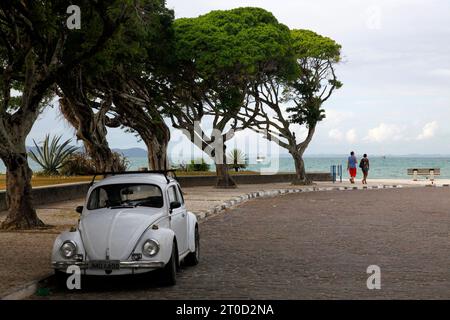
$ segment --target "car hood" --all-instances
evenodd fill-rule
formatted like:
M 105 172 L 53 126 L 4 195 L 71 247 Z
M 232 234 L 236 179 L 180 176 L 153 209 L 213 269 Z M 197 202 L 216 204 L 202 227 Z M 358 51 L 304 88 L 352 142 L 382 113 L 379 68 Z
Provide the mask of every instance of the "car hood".
M 147 228 L 158 219 L 164 216 L 163 209 L 157 208 L 140 207 L 134 208 L 113 209 L 109 208 L 99 209 L 83 215 L 80 222 L 80 230 L 83 243 L 87 255 L 90 260 L 105 260 L 109 254 L 109 260 L 127 260 L 140 237 Z

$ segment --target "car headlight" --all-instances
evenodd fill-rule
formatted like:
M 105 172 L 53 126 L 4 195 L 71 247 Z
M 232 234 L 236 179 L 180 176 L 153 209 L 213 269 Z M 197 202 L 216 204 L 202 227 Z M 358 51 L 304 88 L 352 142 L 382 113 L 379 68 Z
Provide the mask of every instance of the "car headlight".
M 159 251 L 160 247 L 159 243 L 155 240 L 151 239 L 145 241 L 142 247 L 142 253 L 146 256 L 151 257 L 156 255 Z
M 72 258 L 77 252 L 77 246 L 75 242 L 68 240 L 63 243 L 60 248 L 60 252 L 63 257 L 67 259 Z

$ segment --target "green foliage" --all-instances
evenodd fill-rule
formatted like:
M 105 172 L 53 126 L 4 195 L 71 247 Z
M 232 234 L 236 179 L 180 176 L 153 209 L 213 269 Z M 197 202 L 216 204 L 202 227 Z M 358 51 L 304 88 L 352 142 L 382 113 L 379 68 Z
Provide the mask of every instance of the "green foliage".
M 96 55 L 84 64 L 84 69 L 85 76 L 101 78 L 104 81 L 109 81 L 108 76 L 119 71 L 139 77 L 159 69 L 168 64 L 171 58 L 173 30 L 172 29 L 172 23 L 174 16 L 173 11 L 166 8 L 164 0 L 139 0 L 134 2 L 135 10 L 129 14 L 127 21 L 115 34 L 113 38 L 109 41 L 102 52 Z
M 227 163 L 229 167 L 229 168 L 233 168 L 238 173 L 239 169 L 243 169 L 247 167 L 248 165 L 248 158 L 246 154 L 242 151 L 238 149 L 235 148 L 228 153 L 227 158 Z
M 72 140 L 70 139 L 60 144 L 61 136 L 56 136 L 52 138 L 50 143 L 50 136 L 46 135 L 42 146 L 38 146 L 36 142 L 33 140 L 34 144 L 36 148 L 35 152 L 30 150 L 29 154 L 30 158 L 39 164 L 43 169 L 42 173 L 46 175 L 57 175 L 59 174 L 58 170 L 62 167 L 67 160 L 78 148 L 74 146 L 68 146 Z
M 190 164 L 188 164 L 187 169 L 187 171 L 203 171 L 201 172 L 209 171 L 210 169 L 210 165 L 205 162 L 203 158 L 201 159 L 193 160 L 192 159 Z
M 0 74 L 0 82 L 5 89 L 0 96 L 0 109 L 12 113 L 21 108 L 29 107 L 24 104 L 21 92 L 29 90 L 37 96 L 27 96 L 26 103 L 32 104 L 31 108 L 33 112 L 37 105 L 40 110 L 47 105 L 53 94 L 50 87 L 54 82 L 56 77 L 69 71 L 76 65 L 100 49 L 105 41 L 112 36 L 119 20 L 123 20 L 125 15 L 132 10 L 131 1 L 107 0 L 97 3 L 87 0 L 81 0 L 76 3 L 82 11 L 81 29 L 68 30 L 66 23 L 68 16 L 66 11 L 70 2 L 65 0 L 43 1 L 26 0 L 22 1 L 6 1 L 0 9 L 0 63 L 5 67 Z M 10 88 L 20 94 L 9 97 Z M 34 81 L 41 81 L 37 86 Z M 26 87 L 32 85 L 34 89 Z
M 310 30 L 291 30 L 292 45 L 299 69 L 299 75 L 295 80 L 287 82 L 287 87 L 285 91 L 285 100 L 294 100 L 294 106 L 286 109 L 289 114 L 289 120 L 293 123 L 310 126 L 314 126 L 317 122 L 322 121 L 325 117 L 325 113 L 321 105 L 332 95 L 333 91 L 342 87 L 342 83 L 338 80 L 334 71 L 334 65 L 341 61 L 341 46 L 330 38 L 322 36 Z
M 322 36 L 310 30 L 295 29 L 291 30 L 292 46 L 294 50 L 295 55 L 297 59 L 309 59 L 330 60 L 336 63 L 340 61 L 341 57 L 340 58 L 341 45 L 340 45 L 330 38 Z
M 90 157 L 85 153 L 73 153 L 70 157 L 64 164 L 61 169 L 60 173 L 65 176 L 69 176 L 90 175 L 96 173 L 96 168 L 94 163 Z
M 181 62 L 195 62 L 195 67 L 202 78 L 207 79 L 230 72 L 243 76 L 254 75 L 262 69 L 270 69 L 280 62 L 291 56 L 289 28 L 279 23 L 271 13 L 259 8 L 246 7 L 223 11 L 214 11 L 196 18 L 186 18 L 178 19 L 174 22 L 177 57 Z

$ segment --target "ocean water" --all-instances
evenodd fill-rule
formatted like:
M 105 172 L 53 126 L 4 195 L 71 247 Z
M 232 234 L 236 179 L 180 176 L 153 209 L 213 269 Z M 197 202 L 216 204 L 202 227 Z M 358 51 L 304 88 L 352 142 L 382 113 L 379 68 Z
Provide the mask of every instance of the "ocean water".
M 371 168 L 369 174 L 369 178 L 390 179 L 408 179 L 407 168 L 441 168 L 441 178 L 446 179 L 450 179 L 450 157 L 434 157 L 418 156 L 414 157 L 400 156 L 389 156 L 385 157 L 369 157 Z M 270 159 L 260 163 L 257 163 L 255 158 L 250 158 L 247 169 L 252 171 L 275 172 L 294 172 L 294 163 L 292 159 L 289 155 L 283 155 L 277 159 Z M 307 171 L 312 172 L 330 172 L 331 165 L 342 165 L 344 170 L 344 178 L 347 178 L 346 165 L 346 156 L 323 156 L 317 157 L 307 156 L 304 158 Z M 130 165 L 130 170 L 147 166 L 147 159 L 143 157 L 129 157 Z M 40 167 L 35 163 L 30 160 L 30 167 L 35 171 L 39 171 Z M 6 169 L 0 160 L 0 172 L 4 173 Z M 176 160 L 171 162 L 176 165 L 182 161 Z M 212 164 L 209 170 L 215 170 Z M 360 169 L 357 176 L 361 176 Z

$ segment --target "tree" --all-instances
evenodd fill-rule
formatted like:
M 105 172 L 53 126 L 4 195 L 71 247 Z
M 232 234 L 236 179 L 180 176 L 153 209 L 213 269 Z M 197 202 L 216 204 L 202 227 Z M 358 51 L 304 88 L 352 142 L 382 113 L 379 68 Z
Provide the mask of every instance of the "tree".
M 257 131 L 262 132 L 271 140 L 289 151 L 294 159 L 296 174 L 293 184 L 307 184 L 312 183 L 306 175 L 303 157 L 305 151 L 312 140 L 318 122 L 325 118 L 323 104 L 330 98 L 334 91 L 342 86 L 335 73 L 335 65 L 340 62 L 340 54 L 341 46 L 330 38 L 321 36 L 309 30 L 291 30 L 292 45 L 298 68 L 298 75 L 293 79 L 268 76 L 253 93 L 264 105 L 259 114 L 253 122 L 252 128 Z M 300 126 L 305 126 L 307 130 L 306 138 L 299 142 L 296 132 Z M 248 110 L 245 110 L 238 116 L 246 118 Z
M 50 90 L 54 83 L 58 74 L 69 72 L 79 63 L 100 51 L 105 43 L 113 34 L 124 18 L 128 6 L 125 2 L 111 0 L 97 1 L 78 1 L 84 16 L 83 25 L 80 30 L 69 30 L 66 25 L 67 13 L 67 1 L 0 1 L 0 82 L 1 86 L 0 105 L 0 157 L 5 164 L 7 171 L 7 193 L 8 215 L 1 227 L 5 229 L 19 229 L 43 226 L 43 222 L 38 218 L 32 204 L 31 189 L 32 170 L 29 168 L 25 143 L 26 138 L 38 116 L 47 102 L 45 98 L 51 96 Z
M 109 126 L 121 126 L 127 128 L 128 132 L 136 133 L 139 138 L 144 142 L 147 148 L 148 162 L 148 166 L 150 170 L 164 170 L 168 168 L 169 164 L 167 153 L 168 144 L 170 139 L 170 130 L 163 118 L 163 109 L 164 103 L 159 103 L 154 100 L 160 93 L 151 92 L 147 86 L 147 81 L 142 79 L 135 81 L 129 79 L 126 86 L 128 89 L 123 88 L 119 93 L 114 95 L 114 109 L 115 115 L 114 120 L 109 122 Z
M 102 53 L 85 62 L 75 74 L 63 75 L 58 83 L 63 92 L 60 107 L 65 117 L 76 129 L 77 137 L 84 142 L 85 148 L 100 168 L 105 171 L 116 171 L 118 163 L 112 162 L 111 152 L 106 137 L 108 127 L 113 128 L 122 127 L 128 132 L 136 133 L 146 144 L 148 150 L 149 168 L 154 169 L 164 169 L 167 165 L 167 147 L 170 136 L 170 132 L 161 115 L 162 104 L 158 90 L 154 90 L 156 79 L 155 75 L 166 62 L 170 49 L 172 31 L 173 11 L 165 8 L 165 0 L 142 0 L 137 4 L 135 13 L 122 28 Z
M 182 130 L 201 150 L 210 155 L 216 166 L 217 180 L 216 187 L 235 187 L 235 183 L 228 173 L 228 167 L 226 163 L 226 142 L 232 138 L 236 131 L 247 128 L 253 116 L 241 121 L 236 120 L 240 109 L 251 105 L 256 115 L 260 105 L 259 100 L 252 100 L 249 94 L 251 88 L 257 85 L 262 74 L 269 73 L 278 74 L 282 68 L 287 68 L 291 55 L 289 44 L 290 40 L 289 29 L 278 22 L 272 14 L 260 8 L 239 8 L 225 11 L 213 11 L 205 15 L 194 18 L 176 20 L 174 24 L 175 32 L 176 71 L 171 82 L 173 107 L 168 114 L 174 127 Z M 207 134 L 200 125 L 203 119 L 209 115 L 212 119 L 213 130 L 211 134 Z

